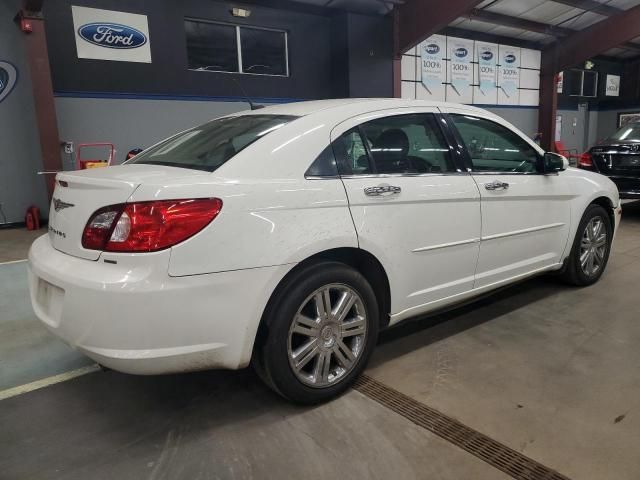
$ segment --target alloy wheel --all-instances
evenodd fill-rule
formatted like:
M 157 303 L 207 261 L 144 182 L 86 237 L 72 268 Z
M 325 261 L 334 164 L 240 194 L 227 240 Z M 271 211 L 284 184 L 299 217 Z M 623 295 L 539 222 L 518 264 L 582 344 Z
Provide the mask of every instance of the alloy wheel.
M 287 351 L 291 368 L 296 377 L 303 383 L 311 387 L 322 388 L 335 384 L 345 377 L 355 366 L 364 349 L 367 333 L 367 319 L 363 301 L 359 294 L 345 284 L 329 284 L 318 289 L 308 296 L 297 311 L 289 330 Z
M 607 245 L 607 231 L 602 217 L 596 216 L 589 221 L 583 233 L 580 245 L 580 263 L 583 273 L 591 278 L 598 273 L 603 267 L 605 260 Z

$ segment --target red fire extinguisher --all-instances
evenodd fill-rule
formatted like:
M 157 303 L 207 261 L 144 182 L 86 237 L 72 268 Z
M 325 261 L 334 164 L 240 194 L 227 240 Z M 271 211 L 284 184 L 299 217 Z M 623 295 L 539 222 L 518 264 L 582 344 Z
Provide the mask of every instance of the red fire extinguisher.
M 38 207 L 31 205 L 27 210 L 25 220 L 26 226 L 28 230 L 36 230 L 40 229 L 40 218 L 39 211 Z

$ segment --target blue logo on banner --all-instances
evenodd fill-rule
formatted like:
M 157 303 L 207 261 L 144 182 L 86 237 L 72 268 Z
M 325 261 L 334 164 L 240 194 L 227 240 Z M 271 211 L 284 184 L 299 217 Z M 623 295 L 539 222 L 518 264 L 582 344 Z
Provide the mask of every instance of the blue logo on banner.
M 429 54 L 436 54 L 440 51 L 440 47 L 436 44 L 430 44 L 426 46 L 426 52 Z
M 460 47 L 456 49 L 454 53 L 457 57 L 462 58 L 466 57 L 468 53 L 468 51 L 466 48 Z
M 517 60 L 516 59 L 515 55 L 511 54 L 509 54 L 505 56 L 505 62 L 508 63 L 513 63 Z
M 90 43 L 103 47 L 119 49 L 128 49 L 137 48 L 147 43 L 147 38 L 144 33 L 134 28 L 124 25 L 113 23 L 90 23 L 82 26 L 78 29 L 78 33 L 82 38 Z
M 0 103 L 10 94 L 14 87 L 17 81 L 18 75 L 17 70 L 14 65 L 8 62 L 0 60 Z
M 489 61 L 493 58 L 493 53 L 489 51 L 485 51 L 481 53 L 481 56 L 482 60 Z

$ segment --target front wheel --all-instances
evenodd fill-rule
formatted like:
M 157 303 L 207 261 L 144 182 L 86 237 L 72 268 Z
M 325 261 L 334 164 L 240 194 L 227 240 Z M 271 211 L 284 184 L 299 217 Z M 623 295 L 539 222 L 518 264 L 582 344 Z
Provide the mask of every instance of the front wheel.
M 341 393 L 348 388 L 362 371 L 377 341 L 378 329 L 378 307 L 375 295 L 370 285 L 358 271 L 344 264 L 336 262 L 321 262 L 301 269 L 285 281 L 265 314 L 267 335 L 262 344 L 258 346 L 254 360 L 258 372 L 268 385 L 285 397 L 295 402 L 308 404 L 324 401 Z
M 582 286 L 590 285 L 598 281 L 605 269 L 609 258 L 613 229 L 610 219 L 605 209 L 598 205 L 590 205 L 585 212 L 580 222 L 566 268 L 563 274 L 564 280 L 573 285 Z

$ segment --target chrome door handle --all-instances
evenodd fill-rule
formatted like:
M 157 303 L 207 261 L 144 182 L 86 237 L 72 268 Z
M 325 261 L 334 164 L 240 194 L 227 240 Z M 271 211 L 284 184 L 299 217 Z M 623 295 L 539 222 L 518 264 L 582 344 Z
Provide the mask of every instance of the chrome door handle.
M 365 187 L 364 190 L 365 195 L 370 196 L 383 196 L 399 194 L 401 191 L 401 187 L 385 184 L 380 184 L 380 185 L 368 187 Z
M 494 190 L 505 190 L 509 188 L 509 184 L 505 182 L 503 182 L 496 180 L 496 181 L 484 184 L 485 189 L 493 191 Z

